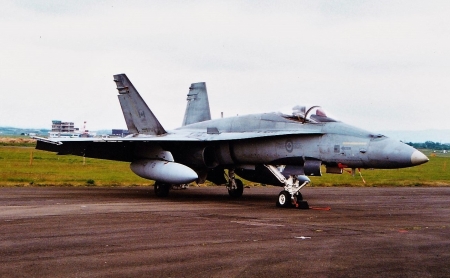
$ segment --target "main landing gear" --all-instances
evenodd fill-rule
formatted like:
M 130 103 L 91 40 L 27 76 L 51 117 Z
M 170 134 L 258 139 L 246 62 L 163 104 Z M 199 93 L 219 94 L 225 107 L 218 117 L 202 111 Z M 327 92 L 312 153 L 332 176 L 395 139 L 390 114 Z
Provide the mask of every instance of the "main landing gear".
M 230 169 L 228 172 L 228 177 L 229 177 L 227 185 L 228 192 L 231 198 L 238 198 L 242 196 L 243 194 L 243 190 L 244 188 L 243 183 L 240 179 L 236 179 L 235 176 L 234 169 Z M 174 186 L 171 184 L 169 184 L 156 181 L 154 185 L 154 190 L 155 194 L 157 197 L 164 198 L 168 196 L 170 189 Z M 187 185 L 180 185 L 179 184 L 180 188 L 185 189 Z
M 310 179 L 303 175 L 291 175 L 287 178 L 275 167 L 271 165 L 265 165 L 279 180 L 280 182 L 285 183 L 284 190 L 279 193 L 278 198 L 276 204 L 277 207 L 287 208 L 294 207 L 301 209 L 309 209 L 309 206 L 307 202 L 303 200 L 303 197 L 300 191 L 303 187 L 310 183 Z
M 169 191 L 170 191 L 172 185 L 170 184 L 160 182 L 156 181 L 154 185 L 154 191 L 156 196 L 162 198 L 166 197 L 169 195 Z
M 236 179 L 234 169 L 229 169 L 228 174 L 229 179 L 227 185 L 228 192 L 231 198 L 238 198 L 242 196 L 243 194 L 243 183 L 240 179 Z
M 187 184 L 169 184 L 156 181 L 154 185 L 154 191 L 156 196 L 162 198 L 168 197 L 170 189 L 186 189 L 190 186 Z

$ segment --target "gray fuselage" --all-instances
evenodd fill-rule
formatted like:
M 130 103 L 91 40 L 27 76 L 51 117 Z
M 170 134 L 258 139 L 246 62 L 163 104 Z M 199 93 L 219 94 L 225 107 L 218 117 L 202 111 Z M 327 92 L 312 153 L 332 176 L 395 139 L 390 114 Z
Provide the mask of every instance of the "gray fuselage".
M 219 164 L 252 165 L 260 164 L 283 165 L 302 165 L 307 159 L 318 160 L 328 166 L 336 166 L 352 168 L 370 168 L 387 169 L 408 167 L 420 164 L 413 160 L 417 150 L 405 144 L 390 138 L 363 130 L 338 121 L 326 122 L 303 122 L 279 113 L 265 113 L 234 117 L 207 121 L 189 125 L 178 129 L 182 134 L 189 130 L 190 136 L 200 138 L 205 141 L 205 145 L 215 148 L 215 158 Z M 243 140 L 223 141 L 209 141 L 217 134 L 208 134 L 206 130 L 213 130 L 217 133 L 242 133 Z M 258 138 L 246 138 L 245 133 L 258 133 L 262 136 Z

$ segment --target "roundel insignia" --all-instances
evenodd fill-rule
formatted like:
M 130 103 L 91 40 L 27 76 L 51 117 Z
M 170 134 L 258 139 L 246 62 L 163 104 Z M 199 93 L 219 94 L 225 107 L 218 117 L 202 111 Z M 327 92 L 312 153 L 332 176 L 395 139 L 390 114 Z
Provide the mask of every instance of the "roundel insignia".
M 291 140 L 287 140 L 285 144 L 285 149 L 286 147 L 287 152 L 291 153 L 293 150 L 293 146 L 294 148 L 293 142 Z

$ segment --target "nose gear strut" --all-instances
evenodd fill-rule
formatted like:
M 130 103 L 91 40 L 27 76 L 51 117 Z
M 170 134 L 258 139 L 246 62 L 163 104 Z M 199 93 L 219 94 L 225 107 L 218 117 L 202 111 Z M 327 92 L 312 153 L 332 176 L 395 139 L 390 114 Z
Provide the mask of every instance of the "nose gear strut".
M 278 169 L 278 168 L 272 165 L 264 165 L 280 182 L 285 184 L 284 190 L 280 192 L 276 205 L 279 207 L 284 207 L 286 208 L 291 207 L 295 207 L 303 209 L 309 209 L 309 206 L 306 201 L 303 201 L 302 195 L 300 191 L 303 187 L 310 183 L 310 179 L 303 175 L 298 176 L 291 174 L 286 178 Z

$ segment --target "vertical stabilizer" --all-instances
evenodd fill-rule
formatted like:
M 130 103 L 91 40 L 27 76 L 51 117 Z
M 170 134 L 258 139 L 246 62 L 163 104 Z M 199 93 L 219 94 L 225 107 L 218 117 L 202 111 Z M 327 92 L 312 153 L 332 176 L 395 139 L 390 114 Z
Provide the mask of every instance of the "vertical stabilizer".
M 125 74 L 114 75 L 114 80 L 116 84 L 119 95 L 118 96 L 119 100 L 129 132 L 134 134 L 139 133 L 139 134 L 158 135 L 165 134 L 166 132 L 140 95 Z
M 206 86 L 205 82 L 201 82 L 197 83 L 192 83 L 189 89 L 189 92 L 187 96 L 187 105 L 183 121 L 182 126 L 204 121 L 211 120 L 211 116 Z

